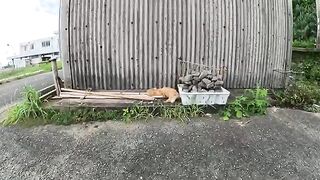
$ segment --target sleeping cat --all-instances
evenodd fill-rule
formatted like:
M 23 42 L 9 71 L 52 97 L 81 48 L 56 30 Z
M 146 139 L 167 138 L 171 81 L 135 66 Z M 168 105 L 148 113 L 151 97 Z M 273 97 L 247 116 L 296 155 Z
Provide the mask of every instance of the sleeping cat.
M 148 96 L 154 97 L 157 96 L 161 96 L 167 98 L 169 98 L 164 102 L 169 103 L 173 103 L 180 97 L 178 92 L 175 89 L 171 88 L 165 87 L 160 89 L 152 88 L 154 89 L 149 89 L 147 92 Z

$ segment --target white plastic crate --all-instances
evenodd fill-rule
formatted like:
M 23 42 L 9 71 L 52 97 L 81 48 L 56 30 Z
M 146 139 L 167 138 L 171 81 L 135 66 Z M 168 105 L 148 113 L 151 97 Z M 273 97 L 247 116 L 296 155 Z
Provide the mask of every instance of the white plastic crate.
M 179 83 L 178 87 L 181 99 L 183 105 L 225 105 L 230 95 L 230 92 L 227 90 L 223 88 L 222 87 L 222 91 L 208 92 L 184 92 L 182 90 L 183 85 Z

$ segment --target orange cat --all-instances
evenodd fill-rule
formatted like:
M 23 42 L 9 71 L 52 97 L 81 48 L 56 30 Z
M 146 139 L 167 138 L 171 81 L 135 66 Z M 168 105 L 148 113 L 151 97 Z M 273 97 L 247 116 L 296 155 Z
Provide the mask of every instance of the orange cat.
M 157 96 L 162 96 L 166 98 L 169 98 L 164 102 L 168 103 L 170 103 L 168 102 L 173 103 L 180 97 L 178 92 L 175 89 L 171 88 L 165 87 L 160 89 L 152 88 L 154 89 L 149 89 L 147 92 L 148 96 L 154 97 Z

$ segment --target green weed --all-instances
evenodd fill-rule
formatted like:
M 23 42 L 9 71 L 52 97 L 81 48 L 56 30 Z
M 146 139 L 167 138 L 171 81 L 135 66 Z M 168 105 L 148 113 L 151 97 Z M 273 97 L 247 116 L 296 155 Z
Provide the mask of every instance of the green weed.
M 84 122 L 90 122 L 92 121 L 99 122 L 111 120 L 116 120 L 121 119 L 121 111 L 115 111 L 117 110 L 111 111 L 100 111 L 93 108 L 86 108 L 84 109 L 73 110 L 67 111 L 63 111 L 51 110 L 47 118 L 53 123 L 59 125 L 67 125 L 79 123 Z
M 23 102 L 19 104 L 12 108 L 9 112 L 8 119 L 4 120 L 3 125 L 7 126 L 8 125 L 13 125 L 26 120 L 33 119 L 41 118 L 45 119 L 47 115 L 47 112 L 43 109 L 42 105 L 42 101 L 40 99 L 39 93 L 34 89 L 30 87 L 26 87 L 23 92 L 23 96 L 24 98 Z
M 193 118 L 202 116 L 204 113 L 204 111 L 202 107 L 196 105 L 188 106 L 176 105 L 172 107 L 166 107 L 164 106 L 160 107 L 160 117 L 163 117 L 169 119 L 175 119 L 179 120 L 183 122 L 190 118 Z
M 284 91 L 276 94 L 276 99 L 279 106 L 295 108 L 304 109 L 307 107 L 313 106 L 315 104 L 319 104 L 320 100 L 320 86 L 315 83 L 310 82 L 306 81 L 298 81 L 293 84 Z
M 257 115 L 255 114 L 261 115 L 265 114 L 268 106 L 269 105 L 268 100 L 268 91 L 267 89 L 263 89 L 258 87 L 259 88 L 257 88 L 253 90 L 246 90 L 245 94 L 243 96 L 237 97 L 234 101 L 229 104 L 222 114 L 224 120 L 228 120 L 233 117 L 235 117 L 239 119 L 253 115 Z
M 150 118 L 154 117 L 154 115 L 153 111 L 150 110 L 150 108 L 137 105 L 130 108 L 123 109 L 123 113 L 122 116 L 124 121 L 128 123 L 133 121 L 140 120 L 146 120 Z

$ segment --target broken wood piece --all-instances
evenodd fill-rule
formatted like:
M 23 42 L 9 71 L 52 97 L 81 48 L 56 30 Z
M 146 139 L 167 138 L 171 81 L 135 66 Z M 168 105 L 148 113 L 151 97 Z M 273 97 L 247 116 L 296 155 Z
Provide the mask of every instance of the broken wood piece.
M 102 96 L 86 94 L 78 93 L 62 92 L 61 95 L 61 97 L 68 98 L 72 98 L 89 99 L 123 99 L 123 97 L 115 97 L 109 96 L 111 97 L 106 96 Z M 147 96 L 145 95 L 135 95 L 134 97 L 137 99 L 143 99 Z M 158 98 L 162 98 L 164 97 L 160 97 Z

